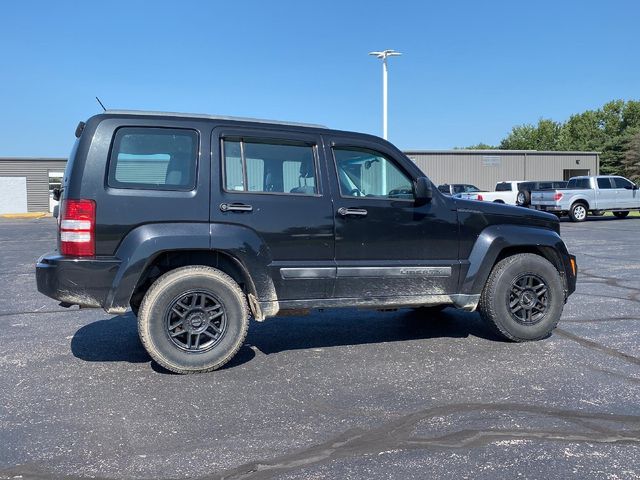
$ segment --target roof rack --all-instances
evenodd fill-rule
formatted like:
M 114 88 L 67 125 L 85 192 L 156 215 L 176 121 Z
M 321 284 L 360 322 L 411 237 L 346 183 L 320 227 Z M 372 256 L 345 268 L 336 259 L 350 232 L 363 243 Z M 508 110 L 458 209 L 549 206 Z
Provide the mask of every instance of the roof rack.
M 326 126 L 318 124 L 303 123 L 272 120 L 243 117 L 225 116 L 189 113 L 152 111 L 130 110 L 107 110 L 103 113 L 108 114 L 139 115 L 151 116 L 172 117 L 206 119 L 239 121 L 295 126 L 299 126 L 317 128 L 327 128 Z

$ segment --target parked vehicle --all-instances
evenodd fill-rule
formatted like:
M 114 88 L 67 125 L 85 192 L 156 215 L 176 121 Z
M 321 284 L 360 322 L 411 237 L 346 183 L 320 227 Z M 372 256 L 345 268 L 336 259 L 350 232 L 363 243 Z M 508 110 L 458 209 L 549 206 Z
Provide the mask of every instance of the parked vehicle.
M 566 188 L 568 181 L 526 181 L 520 183 L 518 186 L 518 192 L 516 198 L 516 205 L 528 207 L 531 203 L 531 191 L 539 191 Z
M 58 251 L 40 257 L 36 269 L 38 291 L 69 305 L 100 307 L 112 314 L 122 314 L 130 307 L 137 316 L 140 339 L 152 358 L 166 369 L 181 373 L 208 371 L 221 367 L 235 355 L 245 339 L 250 313 L 258 322 L 290 310 L 336 307 L 435 307 L 446 305 L 475 310 L 502 336 L 515 342 L 546 338 L 557 324 L 568 296 L 575 290 L 577 266 L 559 235 L 559 219 L 546 213 L 450 198 L 438 191 L 412 161 L 390 143 L 373 136 L 306 125 L 194 115 L 107 111 L 80 124 L 62 183 Z
M 479 192 L 483 201 L 506 204 L 512 205 L 516 205 L 516 200 L 518 189 L 518 185 L 523 182 L 517 181 L 505 181 L 497 183 L 494 191 L 488 192 L 483 191 Z M 475 194 L 468 195 L 466 194 L 461 194 L 460 197 L 464 199 L 469 199 L 473 200 Z
M 467 200 L 484 201 L 482 193 L 458 193 L 453 195 L 452 194 L 452 198 L 455 198 Z
M 532 206 L 539 210 L 553 212 L 560 215 L 568 214 L 572 221 L 577 222 L 585 221 L 588 213 L 599 215 L 610 210 L 618 218 L 625 218 L 631 210 L 640 210 L 640 194 L 638 190 L 638 186 L 626 178 L 618 176 L 582 176 L 570 178 L 566 188 L 532 192 Z
M 438 186 L 439 191 L 446 195 L 454 195 L 464 193 L 475 193 L 480 192 L 479 188 L 473 185 L 469 184 L 443 184 Z

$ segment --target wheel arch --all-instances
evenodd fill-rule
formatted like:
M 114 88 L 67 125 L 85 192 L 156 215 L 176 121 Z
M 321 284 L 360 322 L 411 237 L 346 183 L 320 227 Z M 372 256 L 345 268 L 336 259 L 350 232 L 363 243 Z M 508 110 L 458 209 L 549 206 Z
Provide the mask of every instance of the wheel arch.
M 184 266 L 201 265 L 215 268 L 227 274 L 238 284 L 245 295 L 250 295 L 258 296 L 257 289 L 247 268 L 240 260 L 227 252 L 216 250 L 191 250 L 177 249 L 159 252 L 151 258 L 140 275 L 129 301 L 132 307 L 139 306 L 145 293 L 157 278 L 170 271 Z
M 530 253 L 538 255 L 548 260 L 558 271 L 564 282 L 567 260 L 569 255 L 564 243 L 558 234 L 552 230 L 516 225 L 498 225 L 486 228 L 478 238 L 469 256 L 469 265 L 465 275 L 461 277 L 460 292 L 464 294 L 480 294 L 492 270 L 497 263 L 507 257 L 522 253 Z

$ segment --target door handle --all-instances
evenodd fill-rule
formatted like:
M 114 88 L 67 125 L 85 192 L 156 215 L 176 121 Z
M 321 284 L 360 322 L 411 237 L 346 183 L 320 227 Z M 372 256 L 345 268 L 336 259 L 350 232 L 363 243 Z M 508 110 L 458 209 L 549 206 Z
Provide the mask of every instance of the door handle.
M 337 211 L 338 214 L 344 217 L 349 216 L 362 216 L 362 217 L 366 216 L 368 212 L 364 209 L 352 208 L 340 207 Z
M 222 203 L 219 208 L 223 212 L 231 211 L 240 212 L 250 212 L 254 209 L 251 205 L 239 203 L 232 203 L 230 204 L 226 203 Z

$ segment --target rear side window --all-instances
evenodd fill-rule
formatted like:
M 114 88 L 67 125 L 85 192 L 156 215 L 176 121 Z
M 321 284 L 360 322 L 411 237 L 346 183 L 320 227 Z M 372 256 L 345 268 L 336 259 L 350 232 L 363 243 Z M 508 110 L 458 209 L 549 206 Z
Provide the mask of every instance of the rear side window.
M 450 193 L 450 189 L 449 185 L 440 185 L 439 187 L 438 185 L 438 190 L 443 193 L 445 194 L 449 194 Z
M 224 186 L 227 191 L 270 193 L 311 195 L 318 193 L 316 178 L 315 147 L 310 144 L 294 142 L 228 138 L 223 140 L 224 170 Z
M 608 178 L 598 178 L 597 180 L 598 188 L 601 189 L 611 189 L 613 188 L 611 182 L 612 181 Z
M 505 182 L 501 182 L 496 185 L 496 191 L 511 191 L 512 189 L 512 185 L 509 183 Z
M 196 131 L 183 129 L 172 129 L 145 127 L 124 127 L 117 130 L 114 139 L 109 162 L 108 185 L 112 187 L 170 190 L 192 190 L 195 186 L 195 177 L 198 148 L 198 135 Z

